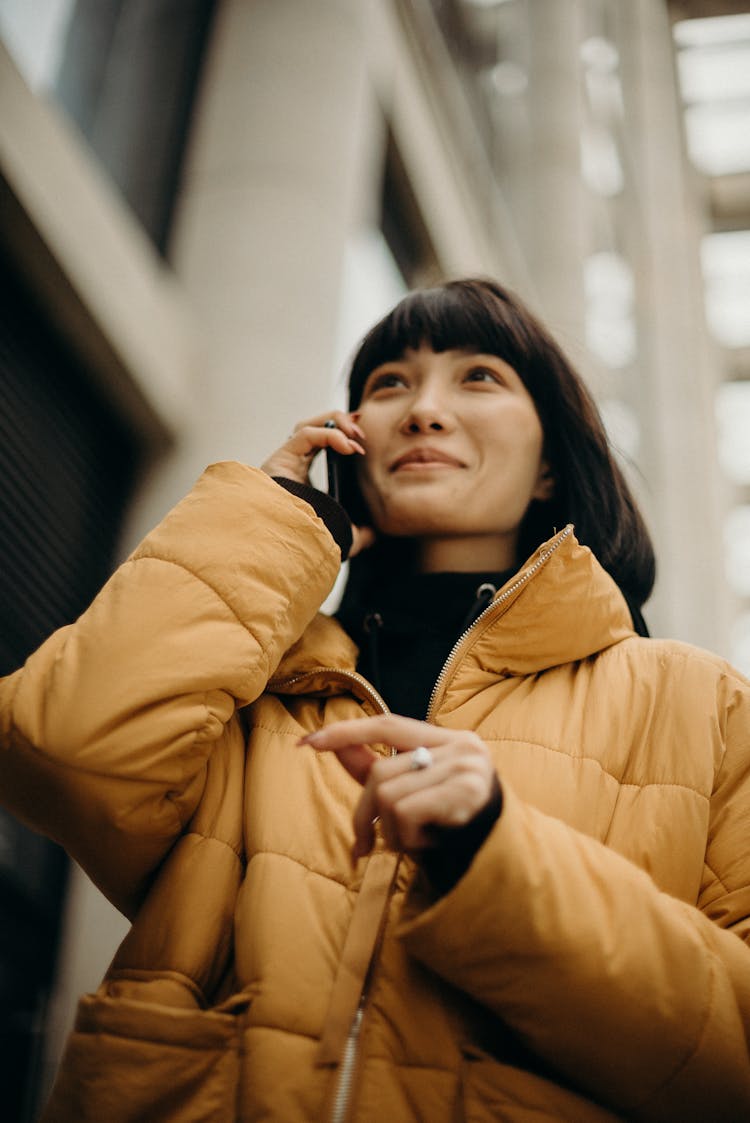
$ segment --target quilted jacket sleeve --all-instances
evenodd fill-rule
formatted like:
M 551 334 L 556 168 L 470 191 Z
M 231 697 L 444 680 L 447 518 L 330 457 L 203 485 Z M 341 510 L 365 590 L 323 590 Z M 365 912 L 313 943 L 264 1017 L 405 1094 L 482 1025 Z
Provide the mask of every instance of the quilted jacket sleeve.
M 435 902 L 422 882 L 414 883 L 400 933 L 412 955 L 487 1006 L 572 1084 L 629 1119 L 733 1123 L 750 1118 L 750 708 L 744 687 L 726 709 L 726 751 L 714 785 L 704 887 L 697 907 L 661 892 L 648 874 L 611 849 L 525 803 L 505 786 L 503 812 L 465 876 L 449 894 Z
M 55 633 L 15 674 L 0 682 L 1 759 L 0 800 L 27 824 L 61 843 L 123 911 L 132 911 L 142 885 L 191 816 L 200 798 L 208 755 L 235 719 L 235 709 L 256 699 L 287 648 L 298 639 L 331 588 L 340 567 L 340 550 L 310 505 L 289 494 L 261 472 L 234 462 L 209 467 L 190 493 L 122 564 L 78 622 Z

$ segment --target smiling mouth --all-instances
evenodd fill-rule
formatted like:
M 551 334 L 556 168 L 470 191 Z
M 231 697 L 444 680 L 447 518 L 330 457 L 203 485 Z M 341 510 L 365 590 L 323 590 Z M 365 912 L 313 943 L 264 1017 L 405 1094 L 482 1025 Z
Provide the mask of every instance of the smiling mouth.
M 413 470 L 439 468 L 463 468 L 464 464 L 460 460 L 441 451 L 433 449 L 413 449 L 396 459 L 391 465 L 389 471 L 393 473 L 403 470 Z

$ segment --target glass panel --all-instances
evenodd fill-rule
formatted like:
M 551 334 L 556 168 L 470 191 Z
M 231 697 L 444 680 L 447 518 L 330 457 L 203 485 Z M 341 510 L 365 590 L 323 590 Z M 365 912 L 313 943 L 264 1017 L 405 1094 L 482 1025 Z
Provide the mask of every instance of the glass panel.
M 730 511 L 725 521 L 724 536 L 726 555 L 726 572 L 731 587 L 740 596 L 750 598 L 750 505 L 742 505 Z
M 699 169 L 709 175 L 729 174 L 750 169 L 750 102 L 723 102 L 709 104 L 703 103 L 688 107 L 685 112 L 685 118 L 688 146 L 691 158 Z
M 47 89 L 51 87 L 56 77 L 75 0 L 4 0 L 0 5 L 0 35 L 29 86 L 35 90 Z
M 742 39 L 750 39 L 750 13 L 699 19 L 691 19 L 677 22 L 673 27 L 675 41 L 678 47 L 694 47 L 736 42 Z
M 719 461 L 724 472 L 731 481 L 738 484 L 750 484 L 750 381 L 726 382 L 718 388 L 715 401 Z
M 750 96 L 750 41 L 742 44 L 705 49 L 683 51 L 678 54 L 678 70 L 683 97 L 688 101 L 717 100 Z
M 750 230 L 712 233 L 704 237 L 701 244 L 701 259 L 705 284 L 706 309 L 709 325 L 717 341 L 727 347 L 750 346 Z
M 678 50 L 677 59 L 678 75 L 684 101 L 690 103 L 685 113 L 688 146 L 692 160 L 700 170 L 709 175 L 729 174 L 750 168 L 750 13 L 739 16 L 724 16 L 711 19 L 682 21 L 674 26 L 674 37 Z
M 750 612 L 744 612 L 737 619 L 732 629 L 730 658 L 733 664 L 744 674 L 750 677 Z

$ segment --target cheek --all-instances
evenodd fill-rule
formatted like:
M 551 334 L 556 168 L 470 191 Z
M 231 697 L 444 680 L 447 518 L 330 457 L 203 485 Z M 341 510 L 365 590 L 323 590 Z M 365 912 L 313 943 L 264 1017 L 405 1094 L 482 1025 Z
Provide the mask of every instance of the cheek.
M 529 416 L 524 410 L 509 427 L 510 445 L 508 452 L 515 459 L 519 469 L 525 473 L 536 475 L 542 459 L 543 441 L 543 435 L 540 423 L 535 413 Z
M 368 415 L 368 411 L 362 411 L 357 420 L 364 434 L 364 443 L 366 450 L 366 456 L 357 460 L 357 476 L 361 486 L 366 487 L 368 482 L 372 483 L 385 474 L 385 461 L 387 457 L 386 445 L 388 436 L 387 428 L 381 420 L 379 424 Z
M 377 410 L 368 404 L 354 415 L 356 422 L 362 430 L 368 443 L 381 444 L 383 438 L 385 429 L 384 420 L 382 416 L 382 410 Z
M 485 444 L 484 473 L 488 482 L 493 481 L 492 486 L 502 486 L 501 481 L 521 498 L 533 490 L 538 480 L 542 467 L 543 445 L 541 430 L 538 424 L 534 424 L 524 417 L 519 417 L 516 423 L 504 429 L 503 437 L 499 441 L 496 431 L 493 439 Z

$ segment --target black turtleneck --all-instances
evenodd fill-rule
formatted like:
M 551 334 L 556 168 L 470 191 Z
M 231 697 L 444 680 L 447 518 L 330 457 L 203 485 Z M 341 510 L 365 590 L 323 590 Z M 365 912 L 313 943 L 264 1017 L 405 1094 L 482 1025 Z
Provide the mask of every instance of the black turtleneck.
M 455 573 L 449 572 L 406 575 L 374 586 L 354 613 L 351 609 L 339 617 L 360 648 L 358 670 L 375 685 L 393 712 L 424 720 L 435 683 L 456 641 L 487 605 L 496 591 L 512 576 L 514 570 L 503 572 Z

